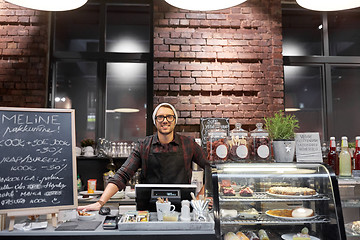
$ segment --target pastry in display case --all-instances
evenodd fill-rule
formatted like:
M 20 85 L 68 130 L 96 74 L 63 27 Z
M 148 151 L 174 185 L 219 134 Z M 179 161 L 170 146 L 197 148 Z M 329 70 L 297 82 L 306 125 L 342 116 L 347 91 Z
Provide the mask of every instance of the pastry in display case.
M 346 239 L 345 229 L 340 200 L 338 183 L 336 177 L 328 166 L 320 163 L 222 163 L 213 165 L 212 178 L 214 203 L 215 229 L 218 239 L 230 240 L 249 239 L 260 239 L 308 240 L 337 240 Z

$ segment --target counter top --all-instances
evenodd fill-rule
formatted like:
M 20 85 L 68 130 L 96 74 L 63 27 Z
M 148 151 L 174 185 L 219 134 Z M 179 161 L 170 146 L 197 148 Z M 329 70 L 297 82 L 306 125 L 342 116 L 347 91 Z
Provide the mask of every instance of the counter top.
M 113 230 L 105 230 L 101 227 L 105 217 L 96 213 L 95 219 L 88 221 L 83 221 L 75 220 L 66 223 L 82 224 L 89 222 L 98 222 L 99 224 L 94 231 L 83 231 L 75 230 L 57 231 L 51 224 L 51 220 L 49 220 L 48 225 L 46 229 L 42 229 L 25 231 L 16 229 L 10 232 L 6 229 L 0 232 L 0 239 L 7 239 L 64 239 L 68 240 L 73 239 L 85 239 L 89 240 L 94 239 L 105 239 L 109 240 L 112 239 L 123 240 L 127 239 L 136 240 L 145 240 L 153 239 L 166 240 L 170 239 L 181 240 L 185 239 L 190 240 L 204 240 L 202 239 L 212 240 L 216 239 L 214 230 L 191 230 L 187 229 L 181 230 L 166 230 L 165 225 L 163 230 L 157 226 L 157 230 L 126 230 L 121 230 L 117 229 Z M 24 217 L 15 219 L 15 224 L 25 222 Z M 46 221 L 45 216 L 40 216 L 39 222 Z M 117 215 L 117 210 L 113 210 L 111 215 Z M 60 223 L 57 227 L 61 227 Z M 6 228 L 8 225 L 8 220 L 7 222 Z M 160 221 L 159 224 L 163 224 Z

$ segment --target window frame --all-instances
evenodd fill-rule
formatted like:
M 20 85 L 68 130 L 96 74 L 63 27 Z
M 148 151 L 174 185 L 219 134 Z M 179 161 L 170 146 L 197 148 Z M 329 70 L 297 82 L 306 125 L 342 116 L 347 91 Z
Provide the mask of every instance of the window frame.
M 79 51 L 75 52 L 61 51 L 55 51 L 56 17 L 56 12 L 51 12 L 50 48 L 49 61 L 48 90 L 48 101 L 47 105 L 50 109 L 55 107 L 54 95 L 56 87 L 56 63 L 61 62 L 92 61 L 97 63 L 97 73 L 98 85 L 96 111 L 96 118 L 95 139 L 104 138 L 106 133 L 105 128 L 106 92 L 106 69 L 107 63 L 127 62 L 140 63 L 146 63 L 147 67 L 147 88 L 146 92 L 147 96 L 146 104 L 147 108 L 146 113 L 146 135 L 152 135 L 153 131 L 151 115 L 153 110 L 153 61 L 154 57 L 153 42 L 153 2 L 150 0 L 91 0 L 86 4 L 94 4 L 99 5 L 100 10 L 99 17 L 100 32 L 99 43 L 99 52 L 83 52 Z M 113 5 L 123 5 L 121 4 L 132 5 L 146 5 L 149 9 L 149 53 L 127 53 L 105 52 L 106 32 L 107 7 Z
M 336 126 L 334 126 L 332 100 L 333 96 L 332 91 L 332 82 L 331 67 L 336 66 L 350 67 L 351 66 L 359 66 L 360 60 L 360 56 L 331 56 L 330 53 L 329 34 L 328 21 L 328 15 L 326 12 L 322 12 L 322 22 L 323 26 L 322 31 L 322 55 L 304 56 L 283 56 L 283 66 L 317 66 L 321 65 L 323 73 L 321 81 L 322 81 L 322 93 L 323 107 L 322 111 L 323 121 L 323 137 L 322 141 L 327 141 L 333 134 Z M 282 10 L 286 10 L 289 11 L 293 10 L 312 11 L 310 10 L 306 10 L 297 5 L 289 4 L 282 4 Z M 355 11 L 359 12 L 360 10 L 357 9 L 349 11 Z M 286 88 L 284 78 L 284 89 Z M 335 136 L 338 138 L 340 136 Z

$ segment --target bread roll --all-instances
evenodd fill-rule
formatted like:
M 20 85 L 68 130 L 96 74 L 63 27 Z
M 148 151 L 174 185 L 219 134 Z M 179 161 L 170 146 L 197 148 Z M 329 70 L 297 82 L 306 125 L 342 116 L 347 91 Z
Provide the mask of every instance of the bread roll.
M 224 235 L 224 240 L 240 240 L 238 236 L 233 232 L 229 232 Z
M 241 240 L 249 240 L 249 239 L 244 233 L 239 231 L 239 232 L 236 233 L 236 234 L 239 238 Z

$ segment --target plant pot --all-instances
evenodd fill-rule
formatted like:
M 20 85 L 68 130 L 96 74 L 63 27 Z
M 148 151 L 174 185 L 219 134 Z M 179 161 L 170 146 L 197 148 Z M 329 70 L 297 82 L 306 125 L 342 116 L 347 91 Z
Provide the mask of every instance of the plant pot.
M 275 162 L 292 162 L 294 161 L 295 149 L 295 141 L 293 140 L 273 140 L 273 147 Z

